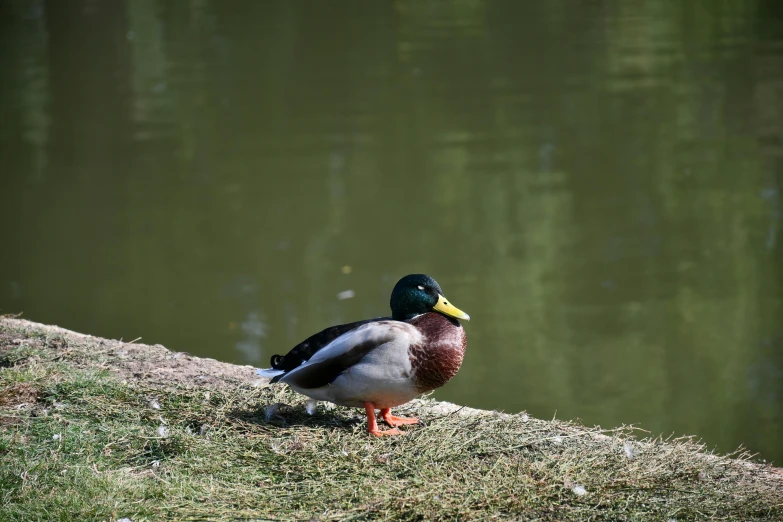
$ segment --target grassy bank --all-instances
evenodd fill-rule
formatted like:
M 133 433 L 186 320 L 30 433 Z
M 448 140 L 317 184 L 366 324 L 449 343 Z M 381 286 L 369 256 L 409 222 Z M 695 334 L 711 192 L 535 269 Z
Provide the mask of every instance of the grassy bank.
M 305 400 L 281 386 L 268 387 L 256 381 L 252 369 L 169 352 L 163 348 L 101 339 L 15 319 L 0 319 L 0 520 L 191 520 L 195 519 L 332 520 L 400 519 L 405 520 L 535 519 L 548 520 L 783 520 L 783 478 L 778 470 L 735 458 L 711 455 L 692 440 L 634 440 L 628 430 L 600 431 L 572 423 L 464 409 L 431 401 L 416 402 L 407 413 L 422 417 L 427 426 L 409 427 L 407 436 L 377 439 L 366 435 L 359 410 L 318 406 L 310 416 Z

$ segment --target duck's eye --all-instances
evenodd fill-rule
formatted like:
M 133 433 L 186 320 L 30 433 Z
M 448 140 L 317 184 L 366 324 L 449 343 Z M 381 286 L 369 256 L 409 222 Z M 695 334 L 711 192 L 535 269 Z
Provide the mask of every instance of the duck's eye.
M 425 289 L 424 286 L 420 285 L 419 284 L 417 288 L 422 291 L 426 290 Z

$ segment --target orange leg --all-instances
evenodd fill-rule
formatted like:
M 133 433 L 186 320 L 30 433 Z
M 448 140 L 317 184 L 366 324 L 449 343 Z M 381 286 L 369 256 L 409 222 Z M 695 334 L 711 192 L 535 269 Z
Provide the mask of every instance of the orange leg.
M 377 425 L 374 408 L 374 404 L 367 402 L 369 403 L 365 403 L 365 408 L 367 416 L 368 422 L 368 426 L 367 430 L 369 434 L 376 436 L 393 435 L 400 435 L 404 433 L 395 428 L 388 430 L 379 430 Z M 382 412 L 385 410 L 381 410 Z
M 411 418 L 397 417 L 392 415 L 390 408 L 386 408 L 380 410 L 381 417 L 389 426 L 394 427 L 411 424 L 419 424 L 420 420 L 416 418 Z

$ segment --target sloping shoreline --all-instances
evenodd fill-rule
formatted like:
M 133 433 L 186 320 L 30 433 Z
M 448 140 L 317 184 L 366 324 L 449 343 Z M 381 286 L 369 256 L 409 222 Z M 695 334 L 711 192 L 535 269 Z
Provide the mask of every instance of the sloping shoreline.
M 101 520 L 222 519 L 437 519 L 538 518 L 547 520 L 708 519 L 783 520 L 783 471 L 751 461 L 744 455 L 730 457 L 711 454 L 693 440 L 636 440 L 630 429 L 598 430 L 571 423 L 471 409 L 423 398 L 402 409 L 420 416 L 427 425 L 410 428 L 404 437 L 377 439 L 367 436 L 357 410 L 319 406 L 316 411 L 284 386 L 269 387 L 251 368 L 169 351 L 165 347 L 104 339 L 15 318 L 1 318 L 0 329 L 0 520 L 70 519 Z

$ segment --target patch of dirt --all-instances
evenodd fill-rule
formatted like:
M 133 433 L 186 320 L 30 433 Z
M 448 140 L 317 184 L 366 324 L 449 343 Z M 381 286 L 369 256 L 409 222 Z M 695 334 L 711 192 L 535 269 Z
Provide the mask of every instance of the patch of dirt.
M 5 330 L 0 327 L 0 368 L 11 367 L 17 364 L 19 360 L 25 358 L 20 354 L 14 353 L 14 349 L 20 347 L 25 341 L 18 335 Z M 0 322 L 5 319 L 0 318 Z
M 140 381 L 164 387 L 209 387 L 216 388 L 236 385 L 240 383 L 258 384 L 263 382 L 256 374 L 253 366 L 241 366 L 206 358 L 195 357 L 183 352 L 173 352 L 161 345 L 147 345 L 100 338 L 82 334 L 54 326 L 40 324 L 16 318 L 0 318 L 0 355 L 24 344 L 36 348 L 55 351 L 56 358 L 78 367 L 106 369 L 115 373 L 122 379 L 129 381 Z
M 25 404 L 35 403 L 37 401 L 39 392 L 38 388 L 29 383 L 18 383 L 4 390 L 0 398 L 0 407 L 13 408 Z
M 173 352 L 160 345 L 123 344 L 115 341 L 116 345 L 109 355 L 110 369 L 117 372 L 127 379 L 138 379 L 162 385 L 205 386 L 218 387 L 232 385 L 242 382 L 251 383 L 259 379 L 255 374 L 255 369 L 251 366 L 240 366 L 221 362 L 213 359 L 196 357 L 183 352 Z

